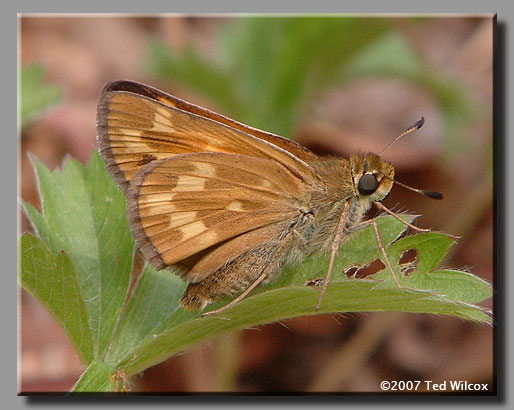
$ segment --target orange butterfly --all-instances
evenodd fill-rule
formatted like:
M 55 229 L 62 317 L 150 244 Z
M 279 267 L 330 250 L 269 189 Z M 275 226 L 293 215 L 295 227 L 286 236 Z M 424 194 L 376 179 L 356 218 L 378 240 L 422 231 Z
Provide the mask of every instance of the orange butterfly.
M 240 294 L 235 303 L 259 284 L 273 278 L 285 263 L 301 260 L 315 253 L 332 250 L 330 267 L 318 303 L 328 283 L 334 257 L 342 237 L 354 231 L 373 202 L 390 213 L 380 202 L 391 190 L 394 180 L 394 167 L 375 154 L 355 155 L 349 159 L 320 157 L 293 141 L 253 128 L 184 101 L 148 86 L 130 81 L 115 81 L 104 86 L 98 107 L 97 126 L 100 151 L 109 172 L 126 195 L 128 220 L 137 245 L 145 258 L 157 269 L 169 267 L 189 283 L 180 303 L 186 309 L 201 309 L 220 297 Z M 404 134 L 422 126 L 421 120 L 408 129 Z M 438 197 L 437 193 L 415 190 L 431 197 Z M 388 267 L 399 284 L 382 247 Z

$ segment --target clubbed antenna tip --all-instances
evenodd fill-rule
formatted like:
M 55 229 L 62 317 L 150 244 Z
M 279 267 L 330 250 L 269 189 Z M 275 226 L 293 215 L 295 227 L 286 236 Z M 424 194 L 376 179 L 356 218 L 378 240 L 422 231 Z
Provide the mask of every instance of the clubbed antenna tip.
M 408 132 L 416 130 L 420 128 L 424 125 L 425 121 L 424 117 L 420 117 L 422 118 L 419 120 L 406 130 L 408 131 Z
M 392 141 L 379 153 L 379 157 L 380 156 L 390 147 L 398 140 L 404 136 L 422 127 L 425 122 L 425 121 L 424 117 L 420 117 L 422 118 L 409 127 Z
M 438 192 L 432 191 L 422 191 L 423 194 L 428 197 L 434 199 L 438 200 L 442 200 L 443 198 L 443 194 Z

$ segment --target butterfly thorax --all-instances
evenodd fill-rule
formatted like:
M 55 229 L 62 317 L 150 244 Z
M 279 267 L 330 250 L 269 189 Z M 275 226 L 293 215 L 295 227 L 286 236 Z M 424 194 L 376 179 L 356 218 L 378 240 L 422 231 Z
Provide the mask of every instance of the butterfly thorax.
M 325 182 L 325 191 L 317 191 L 312 194 L 311 205 L 313 216 L 313 228 L 305 230 L 309 244 L 315 252 L 324 251 L 329 248 L 340 218 L 344 218 L 344 232 L 351 233 L 362 220 L 374 201 L 381 201 L 387 196 L 392 187 L 394 175 L 394 169 L 390 163 L 382 160 L 375 154 L 369 153 L 367 154 L 356 154 L 348 160 L 339 158 L 323 158 L 310 164 L 315 169 Z M 361 178 L 365 175 L 372 181 L 376 181 L 376 186 L 372 186 L 370 190 L 362 189 Z

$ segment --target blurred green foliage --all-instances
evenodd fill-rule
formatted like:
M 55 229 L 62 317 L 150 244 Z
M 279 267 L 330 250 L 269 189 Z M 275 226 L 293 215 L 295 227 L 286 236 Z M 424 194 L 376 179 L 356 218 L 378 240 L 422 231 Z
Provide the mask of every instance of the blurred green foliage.
M 152 73 L 187 85 L 211 98 L 223 109 L 224 113 L 250 125 L 271 131 L 284 136 L 291 136 L 294 124 L 309 100 L 339 77 L 338 71 L 367 44 L 377 39 L 390 29 L 387 19 L 369 18 L 365 19 L 321 17 L 299 18 L 282 18 L 246 17 L 235 19 L 222 27 L 217 39 L 218 48 L 217 59 L 209 60 L 201 55 L 191 46 L 180 52 L 173 52 L 156 40 L 150 41 L 150 54 L 146 68 Z
M 415 87 L 419 87 L 430 94 L 437 106 L 443 122 L 445 137 L 445 154 L 450 158 L 455 150 L 467 145 L 467 139 L 465 133 L 467 125 L 484 111 L 467 91 L 465 86 L 457 80 L 442 73 L 429 64 L 417 53 L 410 46 L 407 40 L 399 33 L 392 31 L 362 49 L 357 57 L 347 64 L 341 71 L 341 80 L 345 81 L 360 77 L 393 78 L 405 81 Z
M 31 64 L 21 67 L 20 74 L 20 85 L 18 99 L 18 118 L 21 118 L 21 127 L 27 126 L 27 125 L 43 115 L 48 109 L 58 103 L 62 96 L 62 91 L 59 86 L 46 84 L 43 80 L 45 74 L 45 70 L 43 66 L 38 64 Z
M 164 79 L 185 85 L 212 99 L 224 114 L 247 124 L 288 137 L 292 136 L 296 124 L 308 106 L 329 86 L 339 86 L 352 79 L 366 77 L 384 77 L 400 79 L 424 90 L 433 96 L 443 120 L 445 151 L 449 157 L 455 149 L 466 145 L 465 127 L 480 113 L 480 108 L 457 79 L 442 73 L 426 62 L 409 44 L 407 40 L 395 27 L 392 18 L 338 17 L 247 17 L 235 18 L 222 25 L 215 38 L 213 57 L 209 58 L 197 51 L 191 42 L 181 51 L 171 50 L 160 41 L 152 39 L 149 44 L 149 54 L 144 63 L 145 70 Z M 424 18 L 406 19 L 406 24 L 424 24 Z

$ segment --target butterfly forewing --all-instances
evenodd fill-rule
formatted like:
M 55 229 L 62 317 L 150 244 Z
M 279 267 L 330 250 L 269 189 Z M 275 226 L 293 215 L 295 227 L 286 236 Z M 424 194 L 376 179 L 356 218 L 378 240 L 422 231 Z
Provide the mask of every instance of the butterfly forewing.
M 302 181 L 284 166 L 275 161 L 242 155 L 221 153 L 196 153 L 176 156 L 156 161 L 142 167 L 130 182 L 127 194 L 129 221 L 138 245 L 146 258 L 159 268 L 179 264 L 188 280 L 200 280 L 207 276 L 224 263 L 250 247 L 255 247 L 278 235 L 283 226 L 296 218 L 310 200 L 310 192 L 304 188 Z M 179 263 L 192 257 L 188 263 Z
M 229 127 L 268 142 L 289 152 L 303 161 L 316 160 L 317 156 L 306 148 L 295 142 L 277 135 L 251 127 L 233 120 L 229 118 L 196 105 L 189 103 L 155 88 L 136 82 L 124 80 L 120 80 L 109 83 L 104 87 L 103 96 L 113 91 L 120 92 L 124 91 L 143 96 L 160 102 L 169 107 L 174 107 L 186 112 L 192 113 L 198 116 L 214 120 Z
M 322 186 L 323 182 L 310 166 L 291 151 L 307 158 L 314 154 L 294 143 L 283 138 L 262 132 L 269 140 L 256 137 L 240 130 L 249 130 L 256 134 L 260 131 L 238 124 L 208 111 L 168 97 L 169 101 L 161 96 L 159 101 L 151 94 L 137 94 L 131 91 L 121 91 L 107 85 L 102 95 L 99 105 L 97 123 L 101 152 L 111 173 L 122 190 L 126 191 L 128 184 L 138 170 L 149 162 L 177 155 L 196 152 L 221 152 L 246 155 L 273 160 L 281 164 L 308 185 Z M 182 108 L 166 104 L 161 101 L 166 101 Z M 239 129 L 234 128 L 226 124 L 236 124 Z M 183 111 L 189 107 L 192 111 Z

